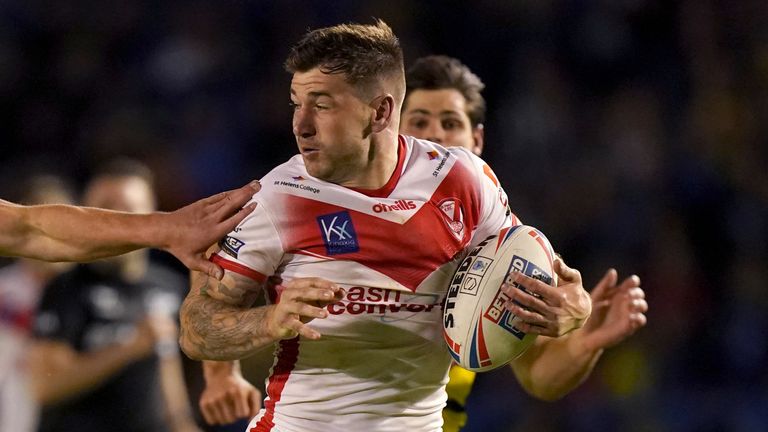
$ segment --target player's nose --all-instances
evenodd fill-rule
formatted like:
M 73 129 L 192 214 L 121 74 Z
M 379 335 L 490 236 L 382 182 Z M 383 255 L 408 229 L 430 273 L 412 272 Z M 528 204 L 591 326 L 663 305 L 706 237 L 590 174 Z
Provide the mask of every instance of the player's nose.
M 439 144 L 443 144 L 445 140 L 445 132 L 440 124 L 431 123 L 427 130 L 426 139 L 430 141 L 435 142 Z
M 316 130 L 312 113 L 302 108 L 294 110 L 293 117 L 293 132 L 295 136 L 300 137 L 307 138 L 315 135 Z

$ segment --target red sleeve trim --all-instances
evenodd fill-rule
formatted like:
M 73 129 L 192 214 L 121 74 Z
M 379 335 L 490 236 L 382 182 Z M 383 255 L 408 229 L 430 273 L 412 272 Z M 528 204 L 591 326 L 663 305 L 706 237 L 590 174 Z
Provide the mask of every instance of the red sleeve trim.
M 262 283 L 268 278 L 261 273 L 247 267 L 243 265 L 226 259 L 214 253 L 210 258 L 210 261 L 220 266 L 225 269 L 242 275 L 250 278 L 260 283 Z

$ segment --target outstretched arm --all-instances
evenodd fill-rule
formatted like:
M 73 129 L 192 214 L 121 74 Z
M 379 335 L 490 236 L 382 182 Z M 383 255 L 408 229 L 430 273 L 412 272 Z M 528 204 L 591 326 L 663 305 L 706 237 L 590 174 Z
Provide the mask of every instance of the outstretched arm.
M 120 254 L 144 247 L 152 247 L 168 251 L 189 267 L 216 276 L 221 276 L 221 269 L 205 259 L 204 253 L 207 248 L 229 232 L 253 210 L 255 204 L 242 208 L 259 188 L 258 183 L 225 192 L 203 199 L 172 212 L 156 212 L 149 214 L 134 214 L 93 208 L 62 205 L 23 206 L 0 200 L 0 255 L 19 256 L 50 261 L 87 261 Z
M 565 395 L 580 385 L 590 374 L 605 348 L 613 346 L 631 335 L 646 323 L 645 313 L 648 307 L 637 276 L 630 276 L 617 286 L 617 272 L 611 268 L 591 292 L 592 314 L 584 326 L 562 337 L 554 338 L 539 336 L 535 344 L 519 358 L 512 362 L 512 368 L 518 380 L 528 393 L 536 397 L 545 400 L 555 400 Z
M 282 339 L 290 339 L 299 335 L 312 339 L 319 339 L 320 333 L 305 324 L 315 318 L 325 318 L 328 314 L 324 307 L 341 298 L 342 292 L 338 286 L 328 281 L 317 278 L 293 279 L 280 288 L 280 298 L 276 305 L 252 307 L 260 288 L 257 282 L 249 278 L 227 270 L 223 278 L 219 280 L 200 274 L 193 274 L 191 289 L 182 305 L 180 316 L 181 327 L 180 344 L 183 351 L 191 358 L 201 360 L 236 360 L 252 355 L 261 348 Z

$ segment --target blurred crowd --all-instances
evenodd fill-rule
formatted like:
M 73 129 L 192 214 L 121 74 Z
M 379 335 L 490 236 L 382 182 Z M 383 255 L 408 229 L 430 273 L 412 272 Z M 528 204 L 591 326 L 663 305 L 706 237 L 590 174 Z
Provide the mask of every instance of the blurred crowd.
M 5 199 L 20 175 L 33 171 L 55 172 L 81 187 L 96 165 L 120 155 L 142 160 L 154 171 L 159 207 L 167 210 L 259 177 L 295 153 L 287 95 L 290 77 L 281 67 L 291 43 L 308 29 L 348 21 L 371 22 L 373 16 L 387 20 L 401 39 L 407 63 L 428 53 L 457 56 L 485 81 L 488 107 L 485 156 L 506 187 L 515 214 L 544 232 L 571 266 L 581 269 L 586 289 L 591 288 L 608 267 L 616 267 L 620 275 L 639 274 L 650 305 L 647 328 L 604 354 L 591 378 L 578 390 L 556 403 L 536 402 L 519 391 L 511 371 L 483 373 L 469 401 L 469 431 L 726 431 L 768 430 L 768 312 L 768 174 L 768 2 L 757 0 L 717 1 L 606 0 L 338 1 L 82 1 L 7 0 L 0 3 L 0 184 Z M 260 365 L 246 370 L 259 386 L 266 373 Z

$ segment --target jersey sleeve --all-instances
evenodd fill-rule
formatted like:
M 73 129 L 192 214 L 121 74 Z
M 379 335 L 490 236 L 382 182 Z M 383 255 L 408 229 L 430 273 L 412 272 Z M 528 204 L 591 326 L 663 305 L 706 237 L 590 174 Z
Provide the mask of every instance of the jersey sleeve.
M 221 250 L 210 259 L 225 269 L 248 277 L 258 282 L 264 282 L 266 278 L 274 274 L 279 266 L 284 252 L 279 234 L 274 224 L 264 200 L 254 197 L 253 201 L 257 204 L 256 209 L 231 232 L 219 242 Z
M 489 236 L 494 234 L 498 234 L 500 230 L 521 224 L 520 220 L 513 214 L 509 206 L 507 195 L 495 174 L 488 164 L 478 157 L 470 153 L 469 155 L 479 183 L 481 201 L 480 202 L 480 217 L 479 222 L 469 245 L 473 247 Z

